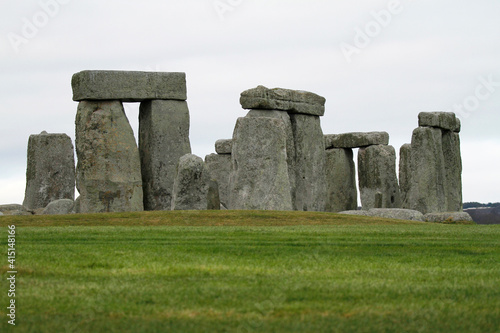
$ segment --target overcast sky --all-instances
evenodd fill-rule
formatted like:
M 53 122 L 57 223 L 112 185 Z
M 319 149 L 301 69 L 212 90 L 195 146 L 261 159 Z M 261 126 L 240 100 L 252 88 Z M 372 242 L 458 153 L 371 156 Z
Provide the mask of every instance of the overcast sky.
M 64 0 L 16 1 L 0 0 L 0 204 L 22 203 L 24 197 L 27 141 L 30 134 L 37 134 L 44 130 L 50 133 L 66 133 L 74 139 L 74 125 L 77 103 L 72 101 L 71 76 L 82 70 L 126 70 L 186 72 L 191 123 L 190 136 L 193 153 L 203 157 L 213 151 L 216 139 L 230 138 L 237 118 L 246 115 L 238 103 L 241 91 L 260 85 L 312 91 L 326 98 L 326 114 L 321 120 L 324 134 L 358 131 L 388 131 L 391 143 L 399 153 L 400 145 L 410 142 L 413 129 L 418 126 L 417 116 L 420 111 L 456 111 L 462 122 L 461 141 L 462 145 L 464 201 L 500 202 L 500 2 L 496 0 L 382 0 L 335 1 L 305 0 L 153 0 L 131 1 Z M 126 113 L 136 135 L 138 126 L 138 104 L 126 104 Z

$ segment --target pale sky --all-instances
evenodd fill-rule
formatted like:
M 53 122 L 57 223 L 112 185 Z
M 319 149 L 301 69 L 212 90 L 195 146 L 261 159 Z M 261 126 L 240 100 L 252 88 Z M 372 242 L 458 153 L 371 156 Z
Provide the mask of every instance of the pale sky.
M 125 70 L 186 72 L 191 123 L 190 136 L 193 153 L 202 157 L 214 152 L 214 141 L 223 138 L 231 138 L 236 119 L 247 114 L 238 103 L 241 91 L 260 85 L 310 91 L 326 97 L 326 114 L 321 120 L 324 134 L 358 131 L 387 131 L 397 152 L 402 144 L 410 142 L 413 129 L 418 126 L 417 116 L 420 111 L 456 111 L 462 121 L 463 201 L 500 202 L 500 130 L 500 2 L 496 0 L 382 0 L 339 1 L 301 0 L 153 0 L 131 1 L 62 0 L 16 1 L 0 0 L 0 204 L 22 203 L 25 189 L 26 152 L 29 135 L 46 131 L 50 133 L 66 133 L 74 140 L 74 125 L 77 103 L 72 101 L 71 76 L 82 70 Z M 136 135 L 138 126 L 138 104 L 126 104 L 126 113 Z

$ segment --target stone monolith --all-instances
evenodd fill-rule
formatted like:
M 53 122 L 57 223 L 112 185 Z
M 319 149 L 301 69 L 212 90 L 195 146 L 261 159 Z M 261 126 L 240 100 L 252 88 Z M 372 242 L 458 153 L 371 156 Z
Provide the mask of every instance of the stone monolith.
M 445 183 L 444 183 L 446 198 L 446 206 L 445 211 L 450 212 L 461 212 L 463 208 L 462 189 L 462 165 L 459 134 L 451 131 L 442 131 L 442 139 L 443 157 L 445 164 Z
M 76 150 L 78 159 L 77 170 L 77 188 L 80 194 L 80 213 L 139 211 L 143 211 L 143 196 L 140 161 L 139 153 L 132 129 L 124 112 L 123 106 L 120 101 L 83 101 L 79 103 L 76 119 Z
M 172 210 L 216 210 L 220 209 L 220 203 L 218 193 L 218 188 L 216 182 L 212 180 L 209 170 L 201 158 L 192 154 L 186 154 L 180 158 L 177 168 L 177 172 L 173 188 Z
M 400 149 L 399 174 L 399 183 L 401 198 L 402 207 L 406 208 L 410 207 L 408 200 L 408 196 L 410 191 L 411 185 L 411 144 L 403 144 Z
M 232 167 L 231 154 L 210 154 L 205 157 L 205 163 L 210 173 L 212 178 L 217 182 L 219 194 L 220 202 L 225 209 L 231 209 L 229 202 L 230 197 L 229 188 L 229 181 L 231 173 Z
M 396 172 L 396 156 L 394 148 L 389 145 L 374 145 L 359 149 L 358 155 L 358 170 L 359 186 L 362 206 L 364 210 L 375 208 L 401 208 L 401 201 L 400 194 Z
M 60 199 L 74 199 L 75 187 L 75 171 L 74 148 L 70 137 L 65 134 L 49 134 L 45 131 L 38 135 L 31 135 L 29 139 L 27 157 L 26 186 L 25 196 L 23 204 L 27 209 L 32 210 L 44 208 L 51 202 Z
M 189 137 L 190 117 L 187 102 L 171 100 L 152 100 L 141 103 L 139 117 L 139 147 L 144 195 L 144 210 L 170 210 L 172 203 L 172 191 L 178 163 L 180 157 L 191 153 L 191 149 Z
M 327 192 L 326 211 L 331 212 L 337 212 L 357 209 L 357 191 L 355 175 L 355 166 L 353 158 L 353 153 L 352 149 L 343 149 L 332 149 L 326 150 L 326 159 L 325 168 L 326 172 Z
M 327 188 L 325 166 L 325 143 L 319 117 L 300 114 L 290 114 L 295 146 L 296 192 L 294 204 L 294 209 L 301 211 L 324 211 L 326 206 Z
M 268 117 L 245 117 L 237 120 L 233 136 L 232 159 L 232 171 L 230 181 L 230 209 L 263 210 L 292 210 L 292 200 L 290 190 L 290 184 L 288 171 L 286 146 L 287 142 L 286 128 L 282 120 Z

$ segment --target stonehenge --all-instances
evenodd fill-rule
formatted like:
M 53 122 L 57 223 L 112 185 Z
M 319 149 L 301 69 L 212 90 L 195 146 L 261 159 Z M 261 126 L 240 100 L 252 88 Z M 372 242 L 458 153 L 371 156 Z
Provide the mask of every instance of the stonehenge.
M 356 132 L 324 135 L 321 126 L 321 118 L 325 113 L 325 98 L 311 92 L 278 88 L 271 89 L 261 86 L 243 91 L 240 96 L 240 104 L 247 114 L 237 119 L 231 139 L 222 139 L 215 142 L 215 153 L 207 155 L 204 160 L 192 154 L 189 136 L 190 124 L 185 73 L 128 72 L 124 71 L 81 71 L 72 77 L 73 98 L 78 104 L 75 121 L 76 170 L 71 140 L 66 134 L 46 134 L 32 135 L 29 140 L 26 191 L 23 210 L 16 211 L 29 213 L 34 211 L 49 214 L 117 212 L 152 210 L 190 210 L 227 209 L 338 212 L 351 214 L 434 222 L 448 215 L 452 219 L 462 219 L 462 170 L 459 133 L 462 125 L 453 113 L 439 112 L 423 112 L 418 115 L 418 127 L 413 131 L 411 143 L 403 145 L 399 152 L 399 172 L 396 172 L 396 151 L 389 143 L 389 134 L 385 132 Z M 123 102 L 140 102 L 138 145 L 123 106 Z M 74 200 L 75 183 L 80 196 Z M 354 149 L 358 149 L 357 165 L 354 160 Z M 362 210 L 358 212 L 358 192 Z

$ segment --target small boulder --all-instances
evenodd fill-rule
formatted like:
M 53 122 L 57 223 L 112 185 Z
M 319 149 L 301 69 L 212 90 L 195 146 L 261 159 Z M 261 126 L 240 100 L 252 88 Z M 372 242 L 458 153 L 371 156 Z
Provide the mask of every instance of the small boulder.
M 232 152 L 232 139 L 220 139 L 222 140 L 217 140 L 215 144 L 215 149 L 217 154 L 231 154 Z
M 43 210 L 43 215 L 62 215 L 71 214 L 74 208 L 74 201 L 69 199 L 62 199 L 60 200 L 53 201 Z

